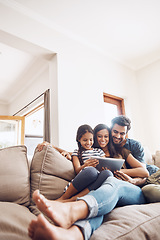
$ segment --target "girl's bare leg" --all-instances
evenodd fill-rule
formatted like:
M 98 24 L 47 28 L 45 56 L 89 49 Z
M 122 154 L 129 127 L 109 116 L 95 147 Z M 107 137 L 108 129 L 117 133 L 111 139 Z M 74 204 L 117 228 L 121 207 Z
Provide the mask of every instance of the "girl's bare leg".
M 56 199 L 56 201 L 62 201 L 68 199 L 69 199 L 78 192 L 76 188 L 74 187 L 72 183 L 71 183 L 66 191 L 60 198 Z
M 78 197 L 80 197 L 84 196 L 89 193 L 89 189 L 87 188 L 85 189 L 72 197 L 70 199 L 66 199 L 62 201 L 65 202 L 69 202 L 76 201 Z
M 88 206 L 85 201 L 82 200 L 73 202 L 69 202 L 63 203 L 65 202 L 54 201 L 46 199 L 43 195 L 39 193 L 39 190 L 36 190 L 33 194 L 33 199 L 37 206 L 39 210 L 49 217 L 55 224 L 63 228 L 70 228 L 73 224 L 73 223 L 77 221 L 77 220 L 84 219 L 88 216 L 89 212 Z
M 65 229 L 54 225 L 48 222 L 42 214 L 40 214 L 37 218 L 37 220 L 33 220 L 30 224 L 28 230 L 28 234 L 31 239 L 36 240 L 64 240 L 64 236 L 65 236 L 65 240 L 82 240 L 84 239 L 83 235 L 81 231 L 78 227 L 74 225 L 69 228 L 70 229 Z

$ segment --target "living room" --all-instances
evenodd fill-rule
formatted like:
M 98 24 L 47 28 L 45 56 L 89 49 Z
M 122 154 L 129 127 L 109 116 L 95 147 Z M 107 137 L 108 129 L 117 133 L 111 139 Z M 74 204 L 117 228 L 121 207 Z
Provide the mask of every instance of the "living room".
M 143 146 L 147 146 L 153 155 L 159 148 L 159 128 L 157 128 L 160 119 L 160 115 L 157 111 L 157 107 L 160 97 L 158 93 L 159 89 L 160 64 L 159 55 L 159 51 L 156 44 L 159 38 L 156 29 L 159 29 L 159 22 L 151 29 L 150 25 L 146 25 L 153 20 L 150 14 L 147 21 L 141 10 L 146 1 L 141 1 L 139 8 L 139 14 L 144 21 L 142 26 L 135 25 L 140 33 L 135 39 L 139 39 L 146 31 L 151 36 L 157 38 L 154 43 L 155 49 L 149 54 L 150 49 L 146 54 L 142 60 L 140 57 L 134 65 L 130 58 L 123 61 L 115 53 L 119 51 L 120 45 L 114 47 L 106 46 L 108 52 L 83 38 L 78 37 L 75 30 L 75 34 L 71 33 L 62 27 L 58 29 L 57 25 L 45 16 L 46 12 L 46 7 L 44 10 L 44 15 L 37 11 L 34 4 L 27 2 L 18 0 L 16 1 L 1 1 L 0 10 L 1 19 L 0 42 L 19 49 L 28 51 L 24 46 L 28 45 L 30 49 L 34 46 L 48 56 L 46 66 L 40 77 L 34 78 L 27 87 L 16 96 L 9 106 L 0 104 L 1 115 L 12 115 L 38 96 L 48 88 L 51 90 L 51 135 L 52 143 L 70 151 L 76 147 L 75 137 L 76 131 L 78 126 L 85 123 L 90 124 L 93 128 L 96 124 L 105 122 L 104 109 L 103 92 L 123 98 L 125 103 L 125 111 L 127 116 L 131 118 L 132 122 L 132 128 L 129 133 L 129 137 L 137 140 L 141 142 Z M 157 20 L 159 1 L 148 1 L 146 9 L 151 12 Z M 112 4 L 113 16 L 124 8 L 123 3 L 121 5 L 115 2 L 115 9 Z M 133 1 L 131 5 L 125 3 L 125 11 L 130 12 L 132 6 L 135 4 L 132 14 L 135 15 L 137 5 Z M 130 39 L 133 39 L 134 34 L 131 30 L 133 26 L 126 22 L 130 19 L 128 15 L 123 15 L 129 18 L 125 18 L 126 27 L 130 27 Z M 128 48 L 134 48 L 133 43 L 125 42 Z M 44 4 L 42 0 L 42 5 L 37 3 L 39 10 L 42 11 Z M 113 31 L 115 26 L 118 22 L 118 19 L 110 27 Z M 118 42 L 122 42 L 122 38 L 119 38 Z M 62 14 L 64 14 L 64 4 Z M 34 51 L 30 50 L 31 55 Z M 71 7 L 68 2 L 68 8 Z M 99 33 L 97 31 L 95 38 Z M 105 8 L 108 10 L 109 5 Z M 97 17 L 95 14 L 95 22 Z M 146 28 L 144 32 L 144 25 Z

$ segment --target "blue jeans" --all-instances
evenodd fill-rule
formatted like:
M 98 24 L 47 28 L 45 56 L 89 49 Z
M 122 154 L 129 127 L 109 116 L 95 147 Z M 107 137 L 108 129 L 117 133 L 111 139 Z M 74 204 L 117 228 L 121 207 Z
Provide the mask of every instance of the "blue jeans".
M 91 192 L 83 197 L 79 198 L 78 199 L 78 200 L 82 200 L 86 202 L 88 206 L 89 212 L 88 218 L 84 220 L 76 221 L 75 225 L 79 226 L 83 233 L 84 237 L 85 240 L 88 240 L 92 234 L 94 230 L 95 230 L 102 224 L 104 215 L 110 213 L 115 207 L 126 206 L 124 205 L 142 204 L 146 203 L 145 199 L 141 190 L 139 187 L 127 182 L 120 180 L 119 180 L 114 177 L 109 177 L 97 190 Z

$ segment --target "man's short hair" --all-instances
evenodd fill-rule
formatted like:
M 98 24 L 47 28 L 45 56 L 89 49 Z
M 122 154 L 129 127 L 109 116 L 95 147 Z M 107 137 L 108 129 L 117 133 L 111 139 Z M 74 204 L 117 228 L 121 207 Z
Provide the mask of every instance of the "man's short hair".
M 123 115 L 119 115 L 121 116 L 118 116 L 112 119 L 111 124 L 111 130 L 115 124 L 122 126 L 127 126 L 127 133 L 131 128 L 131 120 L 127 117 Z

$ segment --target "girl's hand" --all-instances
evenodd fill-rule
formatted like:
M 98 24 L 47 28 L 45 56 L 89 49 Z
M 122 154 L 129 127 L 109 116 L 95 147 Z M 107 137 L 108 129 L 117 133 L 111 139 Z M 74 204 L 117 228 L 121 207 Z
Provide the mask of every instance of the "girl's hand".
M 69 160 L 71 160 L 71 155 L 68 153 L 70 152 L 64 151 L 60 154 L 63 154 L 61 155 L 65 157 Z
M 106 170 L 110 170 L 106 167 L 102 167 L 100 171 Z
M 99 163 L 100 162 L 96 159 L 89 159 L 85 161 L 84 166 L 85 167 L 89 166 L 96 167 Z
M 42 151 L 43 150 L 43 146 L 47 146 L 51 144 L 49 143 L 44 141 L 44 142 L 37 145 L 38 151 Z

